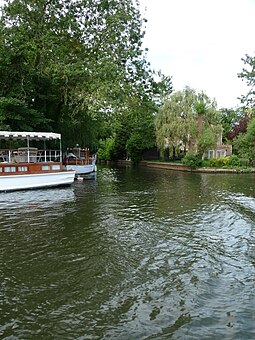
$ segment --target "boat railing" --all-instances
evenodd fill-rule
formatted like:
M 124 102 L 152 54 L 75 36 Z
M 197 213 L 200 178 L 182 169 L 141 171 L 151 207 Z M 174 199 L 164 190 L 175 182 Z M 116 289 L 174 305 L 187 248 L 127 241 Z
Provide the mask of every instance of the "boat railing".
M 64 157 L 64 164 L 67 165 L 88 165 L 92 164 L 94 165 L 96 160 L 95 157 L 84 158 L 70 157 Z
M 30 163 L 43 162 L 61 162 L 62 160 L 62 154 L 60 150 L 54 150 L 46 149 L 40 150 L 36 148 L 29 148 L 7 149 L 1 149 L 0 152 L 0 162 L 9 163 L 21 163 L 26 162 Z
M 90 152 L 89 148 L 83 148 L 77 147 L 75 148 L 68 148 L 64 154 L 63 163 L 66 165 L 89 165 L 93 164 L 94 165 L 96 161 L 96 157 L 95 155 L 91 155 Z

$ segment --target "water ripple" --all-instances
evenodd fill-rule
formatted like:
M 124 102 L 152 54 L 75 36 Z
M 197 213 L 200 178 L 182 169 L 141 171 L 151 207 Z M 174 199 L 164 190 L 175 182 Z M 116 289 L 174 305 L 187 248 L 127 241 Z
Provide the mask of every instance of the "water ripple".
M 213 176 L 129 168 L 106 168 L 99 169 L 96 181 L 81 182 L 68 189 L 0 194 L 1 219 L 0 224 L 0 337 L 4 339 L 12 338 L 29 339 L 51 338 L 58 339 L 209 339 L 215 338 L 234 339 L 251 339 L 255 337 L 254 331 L 255 283 L 253 279 L 255 272 L 255 199 L 250 185 L 251 177 Z

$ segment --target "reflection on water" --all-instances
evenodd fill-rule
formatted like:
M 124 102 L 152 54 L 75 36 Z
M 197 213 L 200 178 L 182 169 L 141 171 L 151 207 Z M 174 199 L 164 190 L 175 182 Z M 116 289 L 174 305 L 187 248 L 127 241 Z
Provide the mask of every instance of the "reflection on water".
M 10 222 L 7 224 L 8 219 L 9 220 L 16 225 L 22 223 L 29 223 L 29 225 L 38 224 L 38 218 L 44 219 L 47 216 L 52 217 L 54 216 L 58 218 L 63 212 L 65 203 L 69 203 L 75 200 L 74 188 L 69 187 L 68 188 L 33 190 L 2 193 L 0 195 L 0 211 L 2 218 L 0 225 L 4 221 L 6 227 L 8 228 Z
M 68 189 L 0 194 L 0 262 L 0 338 L 41 339 L 196 339 L 255 339 L 255 299 L 254 295 L 255 253 L 255 194 L 252 175 L 219 175 L 193 174 L 143 168 L 99 168 L 96 180 L 76 183 Z
M 3 210 L 12 208 L 17 209 L 29 207 L 34 204 L 34 207 L 40 206 L 41 208 L 46 207 L 50 208 L 54 206 L 54 204 L 62 204 L 66 202 L 74 200 L 75 196 L 73 187 L 66 188 L 35 190 L 20 191 L 3 193 L 0 194 L 0 209 Z

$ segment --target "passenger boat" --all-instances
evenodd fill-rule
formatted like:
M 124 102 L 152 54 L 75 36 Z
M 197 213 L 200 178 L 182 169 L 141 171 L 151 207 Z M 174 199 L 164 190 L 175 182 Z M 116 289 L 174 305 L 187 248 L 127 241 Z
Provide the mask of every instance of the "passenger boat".
M 66 153 L 65 154 L 63 161 L 63 168 L 67 170 L 74 170 L 76 174 L 76 177 L 95 173 L 97 171 L 96 162 L 96 157 L 94 156 L 90 156 L 90 153 L 88 148 L 83 149 L 78 147 L 76 148 L 68 149 Z
M 20 132 L 0 131 L 0 136 L 1 144 L 5 144 L 5 148 L 0 148 L 0 191 L 8 191 L 54 187 L 71 185 L 74 181 L 75 175 L 75 171 L 67 171 L 63 169 L 62 164 L 61 135 L 57 133 L 35 132 Z M 59 147 L 58 149 L 46 149 L 46 143 L 54 140 L 58 143 Z M 11 144 L 19 145 L 25 141 L 25 146 L 13 149 Z M 39 148 L 35 147 L 36 143 L 43 147 Z

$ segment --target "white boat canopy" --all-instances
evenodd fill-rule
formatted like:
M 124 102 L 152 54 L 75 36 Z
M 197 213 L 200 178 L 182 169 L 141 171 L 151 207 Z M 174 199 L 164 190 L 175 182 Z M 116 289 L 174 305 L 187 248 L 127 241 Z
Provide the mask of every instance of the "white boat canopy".
M 19 139 L 28 140 L 26 139 L 35 140 L 50 140 L 57 139 L 61 140 L 61 134 L 56 133 L 38 132 L 18 132 L 4 131 L 0 131 L 0 139 L 6 139 L 4 140 L 13 139 Z

